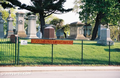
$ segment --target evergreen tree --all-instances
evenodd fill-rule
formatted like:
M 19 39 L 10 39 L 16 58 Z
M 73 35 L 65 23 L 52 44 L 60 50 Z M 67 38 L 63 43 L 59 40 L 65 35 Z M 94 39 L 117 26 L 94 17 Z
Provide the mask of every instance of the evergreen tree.
M 68 12 L 72 10 L 71 8 L 69 9 L 65 9 L 64 10 L 63 5 L 66 1 L 67 0 L 31 0 L 32 4 L 32 5 L 23 4 L 18 0 L 5 0 L 9 3 L 3 2 L 1 3 L 4 8 L 12 7 L 16 7 L 17 6 L 21 9 L 25 9 L 30 11 L 36 14 L 36 13 L 40 13 L 39 14 L 40 17 L 39 22 L 40 20 L 42 35 L 43 33 L 44 28 L 43 30 L 44 27 L 43 27 L 45 24 L 45 17 L 49 16 L 54 13 L 58 13 L 56 14 L 61 13 Z

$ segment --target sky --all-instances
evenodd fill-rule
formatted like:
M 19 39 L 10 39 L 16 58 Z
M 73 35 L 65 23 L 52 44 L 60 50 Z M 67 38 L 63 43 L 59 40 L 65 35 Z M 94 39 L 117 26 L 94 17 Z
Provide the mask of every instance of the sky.
M 71 12 L 66 13 L 62 14 L 53 14 L 59 18 L 64 20 L 64 24 L 69 24 L 73 22 L 80 21 L 79 18 L 79 14 L 76 13 L 71 11 Z M 64 4 L 64 8 L 67 8 L 65 9 L 69 8 L 73 8 L 74 4 L 73 5 L 74 0 L 66 0 L 66 2 Z M 21 1 L 22 3 L 29 4 L 30 4 L 30 0 L 18 0 Z

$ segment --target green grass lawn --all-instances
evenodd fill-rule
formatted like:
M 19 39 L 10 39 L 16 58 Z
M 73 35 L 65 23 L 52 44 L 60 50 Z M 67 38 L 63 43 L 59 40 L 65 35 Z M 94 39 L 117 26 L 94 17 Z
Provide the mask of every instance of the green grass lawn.
M 51 59 L 52 53 L 52 45 L 48 44 L 32 44 L 31 45 L 30 40 L 28 40 L 28 45 L 20 45 L 20 52 L 19 56 L 20 54 L 19 61 L 20 59 L 19 63 L 22 64 L 26 65 L 30 64 L 34 65 L 38 64 L 36 65 L 42 65 L 47 64 L 47 65 L 51 64 L 52 58 Z M 53 45 L 53 64 L 56 65 L 81 65 L 81 41 L 74 41 L 74 44 L 72 45 Z M 97 65 L 108 65 L 109 61 L 109 46 L 106 46 L 98 45 L 96 41 L 84 41 L 83 44 L 83 63 L 89 65 L 89 64 L 92 65 L 90 64 Z M 120 42 L 114 42 L 116 43 L 112 46 L 111 47 L 111 64 L 114 65 L 120 65 Z M 8 59 L 7 57 L 6 59 Z M 12 59 L 14 59 L 13 57 Z

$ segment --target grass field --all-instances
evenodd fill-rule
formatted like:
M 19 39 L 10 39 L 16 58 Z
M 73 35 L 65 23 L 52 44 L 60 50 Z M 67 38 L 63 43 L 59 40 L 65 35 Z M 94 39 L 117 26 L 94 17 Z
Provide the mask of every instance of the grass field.
M 32 65 L 42 65 L 47 64 L 47 65 L 51 64 L 52 49 L 52 45 L 48 44 L 32 44 L 31 45 L 30 40 L 28 40 L 28 45 L 20 45 L 20 51 L 19 56 L 20 54 L 19 61 L 20 59 L 19 63 L 25 65 L 31 64 Z M 53 45 L 53 64 L 56 65 L 81 65 L 81 41 L 74 41 L 74 44 L 72 45 Z M 95 42 L 97 41 L 84 41 L 83 44 L 83 64 L 92 65 L 90 64 L 97 65 L 108 65 L 109 61 L 109 46 L 105 46 L 99 45 Z M 120 42 L 114 42 L 116 43 L 112 46 L 111 47 L 111 64 L 114 65 L 120 65 Z M 6 59 L 8 59 L 7 56 Z M 12 59 L 14 59 L 13 57 Z

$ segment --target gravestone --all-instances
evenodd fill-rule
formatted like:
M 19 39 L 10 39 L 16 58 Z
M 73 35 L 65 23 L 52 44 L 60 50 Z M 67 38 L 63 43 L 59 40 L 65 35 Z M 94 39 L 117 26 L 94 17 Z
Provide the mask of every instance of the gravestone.
M 44 31 L 44 38 L 49 39 L 54 39 L 54 37 L 55 31 L 53 27 L 49 26 L 45 28 Z
M 69 35 L 68 39 L 77 39 L 84 40 L 88 40 L 88 38 L 85 38 L 83 34 L 84 34 L 84 30 L 83 32 L 84 27 L 83 29 L 84 24 L 79 22 L 74 22 L 70 24 L 70 37 Z
M 86 37 L 90 37 L 91 33 L 92 27 L 90 24 L 86 24 L 85 26 L 84 24 L 84 36 Z
M 56 32 L 56 26 L 55 26 L 51 24 L 45 24 L 44 29 L 47 27 L 53 27 Z M 55 32 L 54 34 L 54 38 L 57 38 Z
M 2 18 L 2 13 L 0 11 L 0 38 L 4 38 L 4 25 L 3 27 L 4 20 Z
M 27 38 L 38 38 L 36 35 L 36 16 L 35 15 L 32 15 L 28 16 L 28 34 Z
M 102 28 L 100 31 L 100 39 L 96 42 L 99 44 L 105 45 L 109 45 L 109 41 L 111 46 L 112 45 L 114 44 L 114 43 L 110 37 L 110 29 L 106 28 Z
M 11 35 L 10 37 L 10 41 L 11 43 L 15 43 L 15 39 L 18 44 L 18 36 L 16 35 Z
M 38 26 L 38 30 L 37 35 L 38 38 L 42 38 L 42 33 L 40 31 L 40 26 Z
M 10 41 L 11 43 L 15 43 L 15 35 L 11 35 L 10 37 Z
M 104 25 L 100 24 L 98 27 L 98 37 L 94 40 L 99 40 L 100 38 L 101 29 L 106 28 Z
M 11 37 L 9 36 L 14 34 L 13 27 L 13 18 L 11 17 L 11 13 L 9 9 L 9 17 L 7 19 L 7 31 L 6 38 L 10 38 Z
M 63 39 L 64 37 L 64 30 L 62 29 L 58 29 L 56 32 L 57 39 Z
M 25 34 L 24 23 L 24 13 L 22 12 L 17 12 L 16 15 L 16 32 L 18 36 L 23 38 L 27 37 L 26 32 Z

